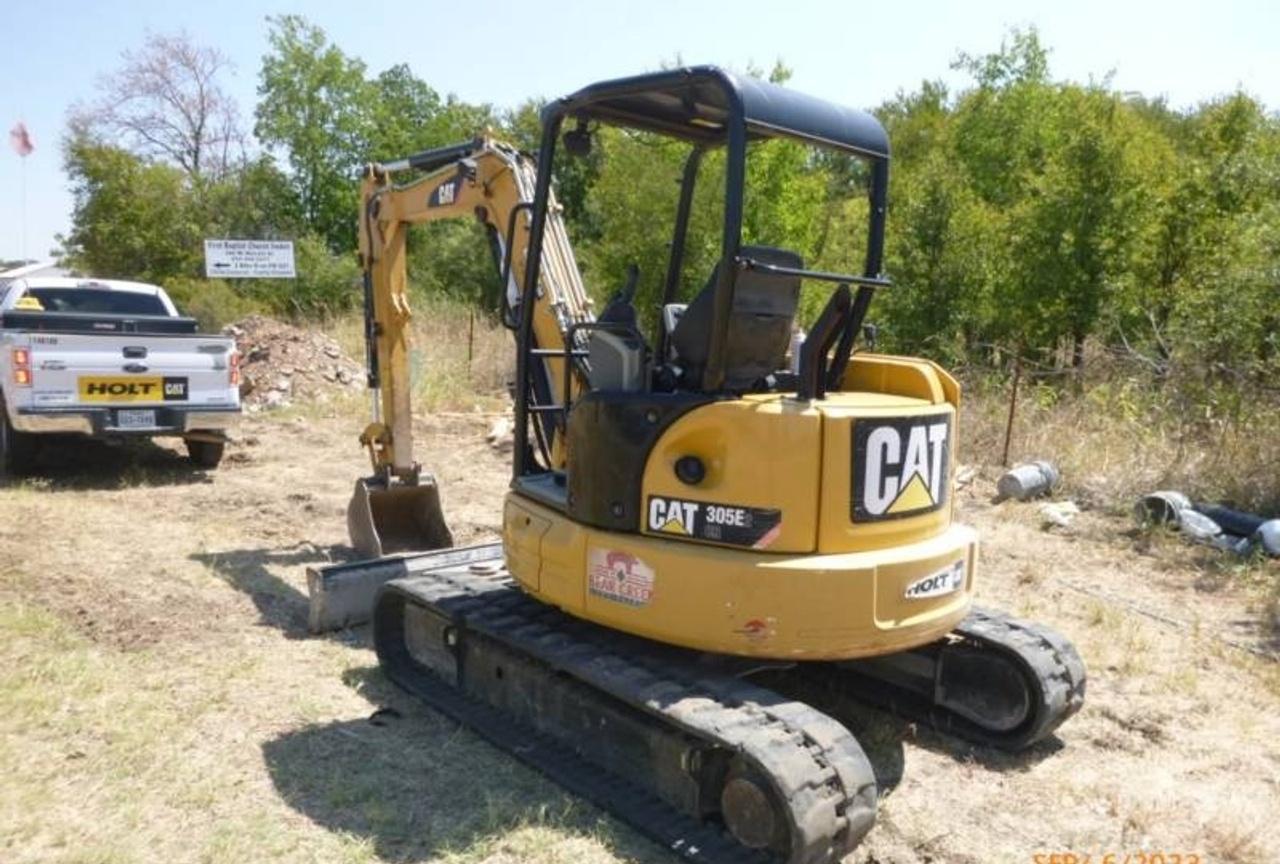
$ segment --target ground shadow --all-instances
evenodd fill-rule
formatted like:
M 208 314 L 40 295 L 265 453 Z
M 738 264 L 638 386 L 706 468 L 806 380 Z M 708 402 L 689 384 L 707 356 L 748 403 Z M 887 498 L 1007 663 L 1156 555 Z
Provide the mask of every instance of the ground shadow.
M 267 769 L 279 793 L 293 807 L 324 828 L 371 839 L 380 860 L 415 863 L 447 853 L 480 852 L 479 856 L 516 860 L 536 854 L 541 846 L 566 836 L 591 837 L 606 845 L 620 860 L 667 863 L 673 859 L 634 832 L 444 717 L 427 708 L 389 683 L 376 667 L 347 670 L 343 680 L 381 707 L 365 719 L 316 724 L 282 734 L 262 746 Z M 535 832 L 524 836 L 518 829 L 535 828 Z
M 286 547 L 245 549 L 191 554 L 189 558 L 204 565 L 233 587 L 249 596 L 259 611 L 263 623 L 281 630 L 287 638 L 306 638 L 312 636 L 308 629 L 309 598 L 299 589 L 273 572 L 272 568 L 335 563 L 354 559 L 357 553 L 349 547 L 341 545 L 319 546 L 306 541 Z M 332 634 L 345 641 L 367 642 L 367 628 L 359 628 Z
M 40 435 L 32 464 L 17 481 L 57 489 L 99 489 L 110 490 L 140 486 L 159 486 L 213 483 L 212 473 L 196 467 L 183 453 L 161 446 L 149 438 L 133 437 L 111 441 L 66 435 Z

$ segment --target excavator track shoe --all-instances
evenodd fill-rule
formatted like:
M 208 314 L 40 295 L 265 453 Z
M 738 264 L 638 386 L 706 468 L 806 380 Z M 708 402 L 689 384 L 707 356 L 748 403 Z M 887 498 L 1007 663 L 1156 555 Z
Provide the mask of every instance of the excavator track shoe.
M 738 677 L 723 660 L 633 637 L 570 617 L 519 592 L 507 577 L 478 575 L 461 568 L 386 582 L 374 611 L 374 643 L 383 669 L 392 680 L 426 702 L 688 860 L 711 862 L 784 862 L 788 864 L 833 864 L 854 848 L 874 823 L 877 794 L 874 773 L 860 746 L 846 728 L 821 712 Z

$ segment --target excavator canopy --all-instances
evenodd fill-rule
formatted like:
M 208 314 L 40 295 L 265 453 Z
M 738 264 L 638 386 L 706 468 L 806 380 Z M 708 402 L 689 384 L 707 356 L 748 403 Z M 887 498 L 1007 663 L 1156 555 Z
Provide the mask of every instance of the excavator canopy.
M 870 113 L 832 103 L 761 80 L 739 76 L 714 66 L 696 66 L 595 83 L 549 105 L 544 114 L 597 118 L 616 124 L 663 134 L 708 146 L 728 143 L 731 128 L 738 125 L 748 139 L 783 136 L 807 140 L 820 146 L 843 149 L 868 158 L 889 158 L 888 136 L 878 120 Z

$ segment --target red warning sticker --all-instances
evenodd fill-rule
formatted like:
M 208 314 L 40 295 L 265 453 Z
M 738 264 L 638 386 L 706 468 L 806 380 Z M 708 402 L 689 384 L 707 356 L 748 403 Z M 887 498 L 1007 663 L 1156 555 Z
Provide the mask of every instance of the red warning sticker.
M 639 558 L 625 551 L 590 548 L 588 554 L 588 564 L 589 590 L 591 594 L 628 605 L 638 607 L 648 605 L 652 598 L 656 572 Z

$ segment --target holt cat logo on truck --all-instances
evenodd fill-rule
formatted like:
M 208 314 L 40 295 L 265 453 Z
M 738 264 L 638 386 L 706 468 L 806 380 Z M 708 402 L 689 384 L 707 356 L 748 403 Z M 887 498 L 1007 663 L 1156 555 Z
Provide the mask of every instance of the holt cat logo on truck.
M 81 400 L 87 402 L 118 402 L 127 401 L 150 402 L 187 400 L 188 380 L 184 377 L 170 377 L 148 376 L 144 377 L 83 377 L 79 379 L 79 395 Z
M 852 440 L 854 475 L 852 487 L 851 518 L 855 523 L 909 517 L 937 510 L 946 503 L 951 415 L 928 416 L 858 420 L 854 425 Z

